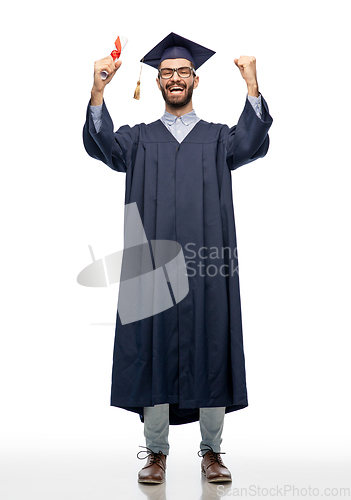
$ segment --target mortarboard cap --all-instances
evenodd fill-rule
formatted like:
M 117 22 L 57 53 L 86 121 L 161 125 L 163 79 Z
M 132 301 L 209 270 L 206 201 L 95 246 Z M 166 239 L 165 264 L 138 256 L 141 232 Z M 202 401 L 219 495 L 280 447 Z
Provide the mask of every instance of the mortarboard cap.
M 141 61 L 157 69 L 160 63 L 165 59 L 184 58 L 190 60 L 194 65 L 195 70 L 197 69 L 212 56 L 215 52 L 176 34 L 172 32 L 160 42 L 150 51 L 145 55 Z
M 212 56 L 215 52 L 172 32 L 167 36 L 145 55 L 140 61 L 157 69 L 159 65 L 163 60 L 168 59 L 183 58 L 192 61 L 195 71 Z M 140 99 L 140 75 L 134 95 L 134 99 Z

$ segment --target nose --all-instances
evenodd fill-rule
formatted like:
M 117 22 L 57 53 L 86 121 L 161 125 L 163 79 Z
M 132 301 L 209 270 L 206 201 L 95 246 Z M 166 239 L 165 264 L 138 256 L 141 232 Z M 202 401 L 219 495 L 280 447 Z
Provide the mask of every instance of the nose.
M 179 81 L 180 79 L 179 75 L 178 75 L 177 71 L 174 71 L 174 73 L 172 79 L 173 80 Z

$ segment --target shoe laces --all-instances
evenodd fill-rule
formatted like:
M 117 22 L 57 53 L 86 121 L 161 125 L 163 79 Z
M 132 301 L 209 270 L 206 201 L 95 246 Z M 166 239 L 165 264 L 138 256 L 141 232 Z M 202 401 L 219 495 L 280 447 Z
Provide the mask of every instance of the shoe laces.
M 222 459 L 220 456 L 221 454 L 225 454 L 225 452 L 214 452 L 213 448 L 210 446 L 205 444 L 204 446 L 208 447 L 204 449 L 200 449 L 198 452 L 198 457 L 203 457 L 207 454 L 209 454 L 210 464 L 206 467 L 208 468 L 214 464 L 214 463 L 218 463 L 221 467 L 227 468 L 222 461 Z M 206 452 L 203 455 L 202 452 Z
M 154 464 L 158 465 L 165 473 L 165 465 L 161 457 L 163 454 L 160 450 L 158 453 L 154 452 L 149 448 L 144 446 L 140 446 L 141 448 L 145 448 L 145 450 L 142 450 L 137 453 L 137 458 L 141 460 L 148 458 L 150 459 L 150 463 L 148 463 L 144 468 L 149 467 Z M 147 454 L 144 456 L 138 456 L 141 454 Z

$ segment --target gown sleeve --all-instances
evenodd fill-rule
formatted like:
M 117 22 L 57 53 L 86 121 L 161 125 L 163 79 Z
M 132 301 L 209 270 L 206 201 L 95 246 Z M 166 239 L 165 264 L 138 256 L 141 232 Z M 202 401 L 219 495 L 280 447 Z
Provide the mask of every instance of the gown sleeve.
M 132 160 L 133 146 L 137 143 L 138 126 L 132 128 L 127 125 L 120 127 L 115 133 L 112 120 L 106 106 L 105 102 L 103 102 L 102 109 L 102 123 L 99 132 L 97 133 L 94 125 L 89 103 L 86 116 L 86 121 L 83 128 L 83 142 L 85 149 L 90 156 L 103 162 L 114 170 L 125 173 Z
M 258 117 L 247 98 L 244 109 L 240 117 L 237 125 L 229 129 L 228 136 L 226 140 L 227 160 L 228 167 L 232 170 L 265 156 L 269 147 L 269 140 L 268 131 L 273 121 L 269 113 L 268 106 L 262 95 L 262 118 Z

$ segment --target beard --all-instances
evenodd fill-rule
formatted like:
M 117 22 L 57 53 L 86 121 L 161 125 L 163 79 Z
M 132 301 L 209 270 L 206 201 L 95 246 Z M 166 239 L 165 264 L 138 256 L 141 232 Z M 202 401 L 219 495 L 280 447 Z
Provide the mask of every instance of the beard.
M 165 102 L 169 106 L 173 108 L 180 108 L 185 106 L 191 101 L 194 87 L 194 81 L 188 88 L 185 92 L 181 99 L 179 96 L 174 96 L 174 98 L 169 99 L 164 88 L 161 85 L 161 92 Z

